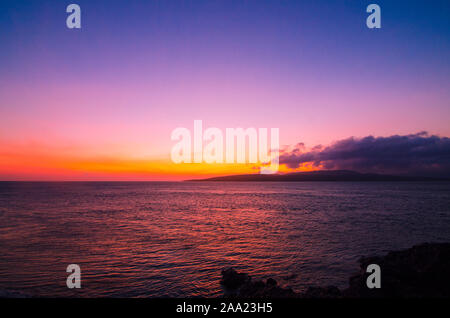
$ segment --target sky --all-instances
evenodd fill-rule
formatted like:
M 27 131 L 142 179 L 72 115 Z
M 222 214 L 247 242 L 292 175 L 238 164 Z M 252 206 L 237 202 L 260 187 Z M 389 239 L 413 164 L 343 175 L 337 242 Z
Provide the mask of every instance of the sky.
M 44 1 L 1 0 L 0 5 L 0 180 L 181 180 L 187 178 L 253 172 L 252 165 L 173 164 L 170 159 L 171 133 L 178 126 L 193 130 L 193 120 L 202 120 L 205 127 L 279 128 L 281 145 L 290 151 L 310 152 L 331 147 L 349 138 L 359 141 L 371 136 L 389 142 L 391 136 L 417 136 L 438 147 L 448 161 L 448 137 L 450 133 L 450 5 L 449 1 L 332 1 L 242 0 L 206 1 L 64 0 Z M 282 167 L 281 171 L 317 169 L 338 166 L 315 161 L 292 160 Z M 381 8 L 382 29 L 367 29 L 366 6 L 376 2 Z M 66 6 L 76 2 L 81 8 L 81 29 L 67 29 Z M 426 163 L 434 166 L 442 164 L 442 156 L 433 156 L 441 161 Z

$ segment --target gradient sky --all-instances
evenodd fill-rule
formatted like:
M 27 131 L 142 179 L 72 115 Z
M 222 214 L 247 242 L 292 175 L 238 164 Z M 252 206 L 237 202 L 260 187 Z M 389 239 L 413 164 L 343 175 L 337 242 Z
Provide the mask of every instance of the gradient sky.
M 67 1 L 3 0 L 0 4 L 0 180 L 175 180 L 198 175 L 217 175 L 250 171 L 250 166 L 173 165 L 170 161 L 171 131 L 179 126 L 193 129 L 193 121 L 201 118 L 205 127 L 276 127 L 280 129 L 280 144 L 293 145 L 303 142 L 309 147 L 351 137 L 403 135 L 423 131 L 442 136 L 450 136 L 450 3 L 446 1 L 232 1 L 175 1 L 124 1 Z M 82 30 L 71 30 L 66 27 L 66 5 L 78 3 L 82 10 Z M 371 3 L 380 4 L 382 12 L 382 29 L 371 30 L 366 27 L 366 6 Z

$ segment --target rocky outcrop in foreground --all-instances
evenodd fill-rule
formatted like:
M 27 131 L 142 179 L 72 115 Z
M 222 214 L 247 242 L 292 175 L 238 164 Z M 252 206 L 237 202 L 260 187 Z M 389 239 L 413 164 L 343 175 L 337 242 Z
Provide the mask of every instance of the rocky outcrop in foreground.
M 402 297 L 406 298 L 415 297 L 450 297 L 450 243 L 426 243 L 401 251 L 393 251 L 384 256 L 367 257 L 359 260 L 360 266 L 360 271 L 349 279 L 349 285 L 347 289 L 341 290 L 334 286 L 322 287 L 309 287 L 305 293 L 296 293 L 292 289 L 279 287 L 274 279 L 270 278 L 265 281 L 253 281 L 249 275 L 236 272 L 233 268 L 223 269 L 221 282 L 226 292 L 226 296 L 231 297 L 254 298 L 355 298 Z M 368 264 L 378 264 L 381 269 L 381 289 L 367 289 L 366 281 L 370 273 L 366 273 Z

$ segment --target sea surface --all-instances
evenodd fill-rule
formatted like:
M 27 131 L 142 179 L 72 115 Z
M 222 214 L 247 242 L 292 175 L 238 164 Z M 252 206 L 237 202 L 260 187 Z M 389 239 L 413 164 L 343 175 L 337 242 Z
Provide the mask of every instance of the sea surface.
M 349 276 L 359 270 L 358 259 L 362 256 L 381 254 L 425 242 L 450 242 L 450 182 L 391 182 L 294 182 L 290 183 L 276 182 L 257 183 L 249 182 L 171 182 L 123 183 L 119 182 L 15 183 L 1 182 L 0 187 L 0 293 L 44 297 L 213 297 L 224 294 L 220 285 L 221 269 L 231 266 L 250 274 L 256 279 L 273 277 L 282 285 L 301 292 L 311 285 L 347 287 Z M 81 289 L 67 289 L 66 284 L 66 266 L 77 263 L 81 268 Z

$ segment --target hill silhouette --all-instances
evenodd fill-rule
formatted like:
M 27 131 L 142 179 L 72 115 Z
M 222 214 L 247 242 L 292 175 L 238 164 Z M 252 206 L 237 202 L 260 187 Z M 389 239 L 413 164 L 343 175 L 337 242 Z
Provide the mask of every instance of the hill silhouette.
M 265 182 L 269 181 L 286 182 L 317 181 L 450 181 L 450 179 L 430 177 L 414 176 L 404 176 L 388 175 L 372 173 L 360 173 L 355 171 L 345 170 L 319 170 L 321 171 L 302 172 L 298 172 L 283 174 L 254 174 L 234 175 L 201 179 L 197 179 L 185 180 L 188 181 L 196 181 L 200 182 L 205 181 L 227 181 L 250 182 Z

